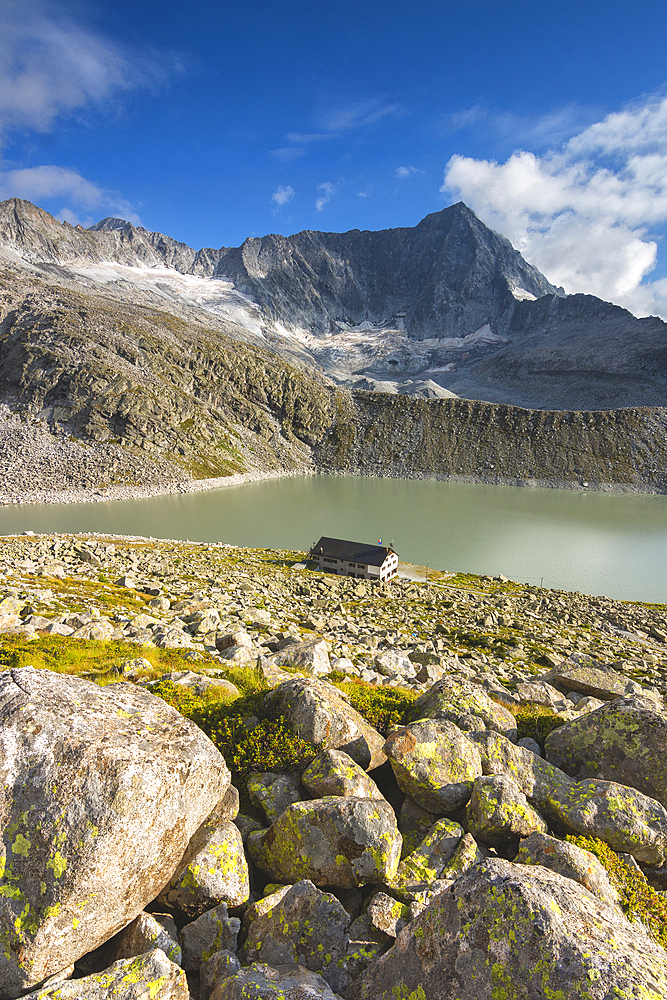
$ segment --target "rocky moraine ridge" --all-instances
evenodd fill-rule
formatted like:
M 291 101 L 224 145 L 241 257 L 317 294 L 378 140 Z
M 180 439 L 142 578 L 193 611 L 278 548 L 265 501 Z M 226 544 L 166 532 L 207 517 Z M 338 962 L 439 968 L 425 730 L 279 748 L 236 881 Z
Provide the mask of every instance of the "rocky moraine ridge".
M 356 472 L 390 476 L 449 478 L 593 488 L 607 485 L 658 492 L 667 490 L 667 351 L 664 322 L 640 318 L 591 296 L 566 296 L 461 204 L 426 217 L 418 226 L 375 233 L 309 233 L 248 239 L 241 247 L 196 251 L 167 237 L 111 218 L 87 230 L 61 223 L 26 201 L 0 202 L 0 501 L 52 500 L 56 494 L 98 491 L 109 497 L 149 491 L 188 489 L 192 483 L 240 475 L 317 471 Z
M 438 573 L 427 583 L 397 582 L 387 587 L 313 572 L 298 553 L 103 536 L 29 535 L 0 539 L 0 691 L 3 857 L 0 879 L 0 996 L 47 1000 L 93 1000 L 117 996 L 156 1000 L 279 1000 L 524 1000 L 540 997 L 597 1000 L 663 1000 L 667 993 L 667 775 L 664 764 L 667 729 L 667 608 L 523 586 L 507 580 Z

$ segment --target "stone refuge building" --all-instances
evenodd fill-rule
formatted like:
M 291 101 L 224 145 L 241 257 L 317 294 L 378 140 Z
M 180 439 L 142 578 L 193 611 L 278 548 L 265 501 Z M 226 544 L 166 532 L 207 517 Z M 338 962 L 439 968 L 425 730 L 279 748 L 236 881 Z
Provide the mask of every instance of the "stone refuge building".
M 326 572 L 353 577 L 378 580 L 383 583 L 396 576 L 398 568 L 398 554 L 389 546 L 375 545 L 332 538 L 323 535 L 310 551 L 310 558 L 318 563 L 318 568 Z

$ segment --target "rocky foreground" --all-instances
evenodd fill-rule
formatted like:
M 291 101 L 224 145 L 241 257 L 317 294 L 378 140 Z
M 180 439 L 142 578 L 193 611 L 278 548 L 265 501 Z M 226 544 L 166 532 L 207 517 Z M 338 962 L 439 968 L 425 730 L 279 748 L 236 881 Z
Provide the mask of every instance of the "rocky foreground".
M 401 581 L 390 588 L 313 573 L 293 553 L 134 539 L 50 535 L 0 539 L 0 735 L 4 791 L 0 816 L 4 846 L 0 891 L 0 996 L 84 1000 L 114 996 L 157 1000 L 269 998 L 371 1000 L 491 1000 L 566 998 L 658 1000 L 667 996 L 667 907 L 661 894 L 667 885 L 667 713 L 663 699 L 667 668 L 666 608 L 525 587 L 506 580 L 436 574 L 427 585 Z M 181 691 L 211 711 L 217 697 L 233 705 L 242 670 L 252 673 L 259 687 L 257 710 L 279 718 L 313 750 L 301 766 L 252 773 L 235 787 L 224 757 L 201 729 L 152 692 Z M 410 714 L 382 734 L 353 707 L 341 678 L 404 694 Z M 108 667 L 91 680 L 72 675 L 72 650 L 108 648 Z M 516 724 L 525 712 L 546 713 L 553 725 L 542 741 L 520 736 Z M 619 868 L 653 901 L 639 921 L 617 876 Z M 51 670 L 39 668 L 59 642 L 63 657 Z M 158 656 L 178 658 L 179 669 L 154 668 Z M 260 720 L 247 716 L 242 727 L 250 733 Z M 118 651 L 129 647 L 137 653 L 118 663 Z

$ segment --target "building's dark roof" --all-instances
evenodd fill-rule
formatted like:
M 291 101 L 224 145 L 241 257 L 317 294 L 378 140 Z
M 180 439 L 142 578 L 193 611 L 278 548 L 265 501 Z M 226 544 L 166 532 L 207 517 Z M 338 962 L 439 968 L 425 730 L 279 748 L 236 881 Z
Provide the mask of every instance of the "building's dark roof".
M 323 555 L 352 562 L 356 562 L 361 564 L 381 566 L 389 554 L 394 551 L 389 546 L 375 545 L 332 538 L 322 536 L 311 551 L 315 555 Z

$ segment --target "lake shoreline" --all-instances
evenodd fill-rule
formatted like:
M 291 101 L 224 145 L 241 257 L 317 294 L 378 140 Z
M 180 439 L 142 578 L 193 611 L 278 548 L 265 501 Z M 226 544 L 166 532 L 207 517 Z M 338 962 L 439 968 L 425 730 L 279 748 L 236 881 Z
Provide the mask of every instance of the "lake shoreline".
M 560 480 L 548 478 L 542 479 L 523 479 L 514 477 L 457 475 L 410 476 L 364 472 L 358 469 L 345 471 L 308 467 L 295 470 L 259 470 L 222 477 L 197 480 L 186 480 L 128 485 L 117 485 L 104 488 L 75 488 L 63 490 L 36 489 L 31 491 L 14 491 L 4 494 L 0 490 L 0 508 L 10 506 L 53 505 L 109 502 L 202 492 L 277 479 L 317 475 L 441 482 L 481 485 L 518 487 L 530 489 L 551 489 L 575 492 L 599 492 L 623 494 L 667 495 L 667 490 L 643 484 Z

